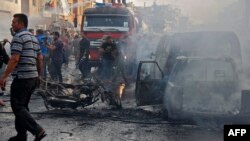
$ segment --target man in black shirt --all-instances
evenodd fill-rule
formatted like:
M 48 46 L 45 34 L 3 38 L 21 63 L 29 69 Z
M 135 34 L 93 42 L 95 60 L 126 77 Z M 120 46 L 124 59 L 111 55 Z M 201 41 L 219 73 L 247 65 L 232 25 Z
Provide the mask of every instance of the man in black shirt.
M 83 76 L 83 78 L 87 76 L 90 72 L 91 68 L 89 65 L 88 60 L 89 62 L 89 54 L 90 42 L 85 35 L 83 31 L 81 34 L 82 38 L 79 43 L 79 51 L 80 51 L 78 56 L 79 68 Z
M 59 32 L 54 32 L 53 35 L 53 40 L 52 44 L 48 46 L 48 48 L 50 51 L 51 62 L 50 66 L 53 67 L 51 74 L 51 76 L 52 80 L 56 81 L 59 80 L 59 82 L 63 82 L 62 72 L 61 70 L 63 62 L 63 49 L 64 45 L 61 39 L 60 40 L 60 36 Z

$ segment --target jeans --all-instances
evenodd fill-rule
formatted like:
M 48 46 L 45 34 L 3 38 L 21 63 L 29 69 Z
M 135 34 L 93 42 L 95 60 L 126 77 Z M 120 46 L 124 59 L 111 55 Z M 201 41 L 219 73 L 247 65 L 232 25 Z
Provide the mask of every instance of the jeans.
M 37 123 L 30 114 L 29 111 L 28 105 L 30 100 L 31 95 L 34 91 L 37 85 L 37 78 L 21 79 L 19 79 L 15 78 L 12 83 L 10 92 L 11 107 L 15 116 L 15 127 L 17 132 L 17 136 L 24 137 L 26 136 L 27 132 L 28 131 L 32 133 L 34 135 L 38 134 L 42 129 L 42 127 L 38 124 Z

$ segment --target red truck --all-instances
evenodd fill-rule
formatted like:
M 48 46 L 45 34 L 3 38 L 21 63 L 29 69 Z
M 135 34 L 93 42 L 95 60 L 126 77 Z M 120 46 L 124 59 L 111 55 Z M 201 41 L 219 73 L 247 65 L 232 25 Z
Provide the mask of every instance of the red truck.
M 124 5 L 120 3 L 118 4 L 103 4 L 93 8 L 89 8 L 84 11 L 82 20 L 81 31 L 83 31 L 87 37 L 90 41 L 90 45 L 89 64 L 92 67 L 98 67 L 100 64 L 100 59 L 101 61 L 100 55 L 98 51 L 99 47 L 101 46 L 102 40 L 99 40 L 105 35 L 110 35 L 116 41 L 118 41 L 122 36 L 127 35 L 131 35 L 139 31 L 138 25 L 139 22 L 132 10 L 130 10 L 130 8 L 124 6 Z

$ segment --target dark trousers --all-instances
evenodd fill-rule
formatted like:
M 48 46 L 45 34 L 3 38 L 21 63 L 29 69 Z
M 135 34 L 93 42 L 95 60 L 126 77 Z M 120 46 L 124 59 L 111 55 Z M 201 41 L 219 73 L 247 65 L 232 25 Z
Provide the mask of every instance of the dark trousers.
M 91 68 L 89 65 L 89 63 L 87 59 L 81 59 L 79 62 L 79 69 L 82 74 L 83 78 L 85 78 L 90 74 Z
M 112 60 L 107 59 L 103 59 L 102 61 L 102 65 L 101 76 L 103 79 L 111 79 L 111 78 L 113 71 L 114 61 Z
M 55 60 L 52 60 L 50 66 L 52 70 L 51 72 L 51 76 L 52 80 L 56 81 L 59 80 L 59 82 L 63 82 L 62 71 L 61 70 L 63 62 L 61 59 L 61 61 L 57 60 L 59 61 Z
M 31 95 L 35 89 L 37 85 L 37 78 L 21 79 L 17 79 L 15 78 L 12 83 L 10 92 L 11 92 L 10 96 L 11 104 L 12 109 L 15 116 L 15 127 L 18 134 L 16 135 L 20 137 L 25 137 L 27 131 L 31 132 L 34 135 L 38 134 L 42 129 L 42 127 L 36 123 L 36 122 L 31 115 L 30 115 L 28 106 L 30 99 Z
M 49 56 L 48 55 L 44 55 L 43 58 L 43 65 L 42 74 L 42 78 L 46 80 L 47 76 L 47 68 L 49 61 Z

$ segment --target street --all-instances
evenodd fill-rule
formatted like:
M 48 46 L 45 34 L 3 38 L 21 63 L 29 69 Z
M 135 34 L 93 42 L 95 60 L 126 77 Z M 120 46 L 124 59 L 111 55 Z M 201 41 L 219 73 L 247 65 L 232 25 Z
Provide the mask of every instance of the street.
M 90 107 L 76 111 L 68 109 L 47 111 L 43 105 L 43 101 L 36 96 L 34 96 L 30 106 L 31 111 L 36 120 L 45 128 L 48 135 L 43 141 L 118 141 L 174 141 L 223 141 L 223 130 L 220 128 L 205 127 L 178 121 L 166 121 L 161 118 L 159 112 L 152 111 L 153 107 L 148 107 L 144 109 L 135 107 L 133 100 L 127 101 L 123 101 L 123 110 L 114 110 L 107 108 L 107 106 L 102 103 L 97 103 Z M 5 107 L 1 109 L 0 133 L 1 141 L 5 141 L 10 137 L 16 134 L 14 127 L 14 117 L 12 113 L 10 113 L 9 102 Z M 33 136 L 29 134 L 29 140 L 33 140 Z
M 225 141 L 232 136 L 234 140 L 242 141 L 243 138 L 249 138 L 249 134 L 237 136 L 250 125 L 250 65 L 249 61 L 250 57 L 250 2 L 246 0 L 227 0 L 221 1 L 211 0 L 206 2 L 195 0 L 186 1 L 162 0 L 11 0 L 2 0 L 0 7 L 0 16 L 2 20 L 0 24 L 0 75 L 0 141 L 8 141 L 11 136 L 15 140 L 26 139 L 25 132 L 29 129 L 27 141 L 39 140 L 46 141 Z M 30 95 L 35 87 L 37 88 L 31 97 L 29 104 L 29 112 L 39 125 L 36 124 L 23 107 L 27 105 Z M 19 130 L 18 137 L 15 127 L 24 128 Z M 37 86 L 37 76 L 42 78 Z M 10 86 L 12 102 L 10 102 Z M 44 130 L 47 135 L 44 139 Z M 15 123 L 15 114 L 17 118 Z
M 212 123 L 206 123 L 198 125 L 188 121 L 168 121 L 167 119 L 163 119 L 160 106 L 147 106 L 137 107 L 133 95 L 133 86 L 131 91 L 132 96 L 122 99 L 122 104 L 123 108 L 119 110 L 113 108 L 104 103 L 100 100 L 89 107 L 84 108 L 78 107 L 77 110 L 67 109 L 55 109 L 48 111 L 45 107 L 41 96 L 34 94 L 31 99 L 30 106 L 30 111 L 37 121 L 39 123 L 45 128 L 47 135 L 43 141 L 121 141 L 197 141 L 223 141 L 223 128 L 219 125 L 215 125 Z M 9 137 L 14 136 L 16 133 L 14 126 L 14 116 L 10 106 L 8 93 L 10 81 L 7 84 L 7 90 L 5 95 L 0 97 L 6 101 L 4 107 L 0 107 L 0 133 L 1 141 L 7 141 Z M 75 81 L 77 73 L 74 68 L 73 58 L 68 68 L 63 70 L 64 81 Z M 34 137 L 29 133 L 28 140 L 33 140 Z

